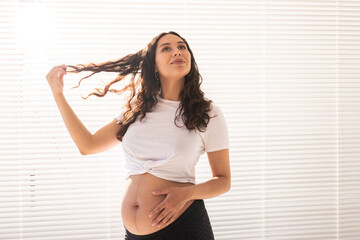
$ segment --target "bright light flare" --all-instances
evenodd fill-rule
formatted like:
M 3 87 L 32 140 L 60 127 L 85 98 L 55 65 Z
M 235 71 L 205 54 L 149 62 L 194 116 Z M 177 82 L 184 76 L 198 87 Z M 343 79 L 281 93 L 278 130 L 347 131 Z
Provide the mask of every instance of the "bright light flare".
M 15 20 L 15 32 L 18 43 L 28 48 L 37 47 L 41 47 L 43 48 L 47 46 L 54 33 L 55 29 L 55 19 L 54 15 L 48 8 L 41 4 L 36 2 L 29 2 L 21 5 L 18 9 L 16 13 Z

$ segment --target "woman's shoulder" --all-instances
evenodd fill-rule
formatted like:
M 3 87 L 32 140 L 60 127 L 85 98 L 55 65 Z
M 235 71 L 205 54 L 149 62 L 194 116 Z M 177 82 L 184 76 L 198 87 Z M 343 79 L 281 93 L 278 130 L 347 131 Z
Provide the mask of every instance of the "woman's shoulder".
M 222 112 L 220 106 L 213 100 L 211 100 L 209 112 L 209 114 L 214 115 L 218 114 L 218 113 L 222 114 Z

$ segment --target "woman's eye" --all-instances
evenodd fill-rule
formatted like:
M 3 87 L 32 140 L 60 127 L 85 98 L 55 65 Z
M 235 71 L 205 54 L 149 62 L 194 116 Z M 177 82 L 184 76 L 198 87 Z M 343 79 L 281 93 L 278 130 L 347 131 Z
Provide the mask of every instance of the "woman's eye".
M 178 47 L 180 48 L 178 49 L 184 49 L 185 51 L 186 47 L 187 46 L 182 45 Z M 170 50 L 170 48 L 169 47 L 165 47 L 161 50 L 164 51 Z

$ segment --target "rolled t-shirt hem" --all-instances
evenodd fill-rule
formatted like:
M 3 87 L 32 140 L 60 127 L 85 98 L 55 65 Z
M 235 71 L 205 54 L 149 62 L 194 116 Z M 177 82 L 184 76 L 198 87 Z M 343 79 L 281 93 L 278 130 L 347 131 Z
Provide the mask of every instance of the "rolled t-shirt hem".
M 189 183 L 196 184 L 195 179 L 186 178 L 175 178 L 167 177 L 158 173 L 157 173 L 153 171 L 147 171 L 143 170 L 145 171 L 140 171 L 131 173 L 127 173 L 125 176 L 125 179 L 127 179 L 132 175 L 137 175 L 147 173 L 149 173 L 157 177 L 165 180 L 177 182 L 182 183 Z

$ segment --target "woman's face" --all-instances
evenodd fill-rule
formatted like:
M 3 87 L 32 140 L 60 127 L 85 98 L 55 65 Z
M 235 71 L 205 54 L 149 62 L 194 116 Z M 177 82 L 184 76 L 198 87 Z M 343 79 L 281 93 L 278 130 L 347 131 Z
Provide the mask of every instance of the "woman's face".
M 158 72 L 160 79 L 164 78 L 169 79 L 184 79 L 185 75 L 189 73 L 191 68 L 191 55 L 182 39 L 175 35 L 171 34 L 167 34 L 160 38 L 157 44 L 155 55 L 155 71 Z

